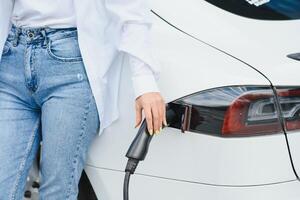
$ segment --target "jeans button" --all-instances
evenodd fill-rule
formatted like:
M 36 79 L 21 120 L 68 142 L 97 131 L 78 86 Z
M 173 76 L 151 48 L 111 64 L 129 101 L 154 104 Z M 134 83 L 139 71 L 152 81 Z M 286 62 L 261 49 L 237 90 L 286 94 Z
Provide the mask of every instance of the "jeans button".
M 28 32 L 28 36 L 29 38 L 33 38 L 34 37 L 34 33 L 30 32 Z

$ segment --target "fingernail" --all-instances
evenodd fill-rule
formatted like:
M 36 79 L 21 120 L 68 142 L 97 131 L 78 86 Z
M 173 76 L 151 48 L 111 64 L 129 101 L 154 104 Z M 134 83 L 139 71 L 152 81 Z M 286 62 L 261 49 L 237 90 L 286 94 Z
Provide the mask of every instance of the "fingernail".
M 151 135 L 153 135 L 153 130 L 151 128 L 149 131 L 150 136 Z
M 165 119 L 164 121 L 164 125 L 167 126 L 167 123 Z
M 160 127 L 160 131 L 162 131 L 162 127 Z
M 161 131 L 157 130 L 156 129 L 155 134 L 159 134 L 159 132 Z
M 138 124 L 136 124 L 134 128 L 137 128 L 138 126 Z

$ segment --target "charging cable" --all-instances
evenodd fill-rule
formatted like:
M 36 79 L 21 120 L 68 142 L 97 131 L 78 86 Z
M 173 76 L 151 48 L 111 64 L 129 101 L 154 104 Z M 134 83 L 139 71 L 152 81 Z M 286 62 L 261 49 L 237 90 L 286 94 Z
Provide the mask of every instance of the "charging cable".
M 151 141 L 153 136 L 150 135 L 147 128 L 146 120 L 144 119 L 140 127 L 136 136 L 130 146 L 127 152 L 126 156 L 128 159 L 127 164 L 125 170 L 125 175 L 123 189 L 123 200 L 129 200 L 129 187 L 130 177 L 132 173 L 133 175 L 139 163 L 139 161 L 143 161 L 145 158 L 147 154 L 149 147 Z M 167 107 L 166 110 L 166 118 L 168 125 L 172 122 L 176 115 L 175 112 Z M 164 128 L 165 126 L 161 127 Z

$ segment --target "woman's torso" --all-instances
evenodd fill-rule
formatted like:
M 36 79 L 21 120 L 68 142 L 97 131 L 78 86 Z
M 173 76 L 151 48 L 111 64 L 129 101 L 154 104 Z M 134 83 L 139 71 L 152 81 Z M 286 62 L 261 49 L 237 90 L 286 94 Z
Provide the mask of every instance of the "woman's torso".
M 73 0 L 19 0 L 15 0 L 15 3 L 11 20 L 16 26 L 23 27 L 44 27 L 46 26 L 54 28 L 59 28 L 76 27 L 76 16 L 74 10 Z

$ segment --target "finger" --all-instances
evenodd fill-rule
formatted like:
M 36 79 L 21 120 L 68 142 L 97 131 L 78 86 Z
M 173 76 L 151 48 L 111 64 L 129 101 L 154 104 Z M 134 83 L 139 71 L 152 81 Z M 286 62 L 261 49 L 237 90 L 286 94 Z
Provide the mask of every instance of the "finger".
M 163 122 L 164 126 L 167 126 L 166 113 L 166 107 L 164 102 L 162 105 L 163 118 Z
M 158 111 L 159 109 L 157 105 L 155 104 L 154 103 L 151 107 L 152 114 L 153 118 L 153 125 L 155 133 L 156 134 L 158 134 L 160 131 L 159 118 L 160 120 L 159 115 L 159 111 Z
M 150 106 L 146 106 L 145 108 L 144 106 L 144 110 L 147 126 L 147 128 L 150 135 L 153 135 L 153 127 L 152 120 L 153 122 L 152 117 L 151 108 Z
M 163 107 L 161 102 L 160 101 L 157 105 L 159 117 L 159 131 L 161 131 L 163 123 L 163 118 L 164 120 L 163 115 Z
M 140 106 L 136 106 L 136 123 L 135 128 L 139 126 L 142 120 L 142 108 Z

